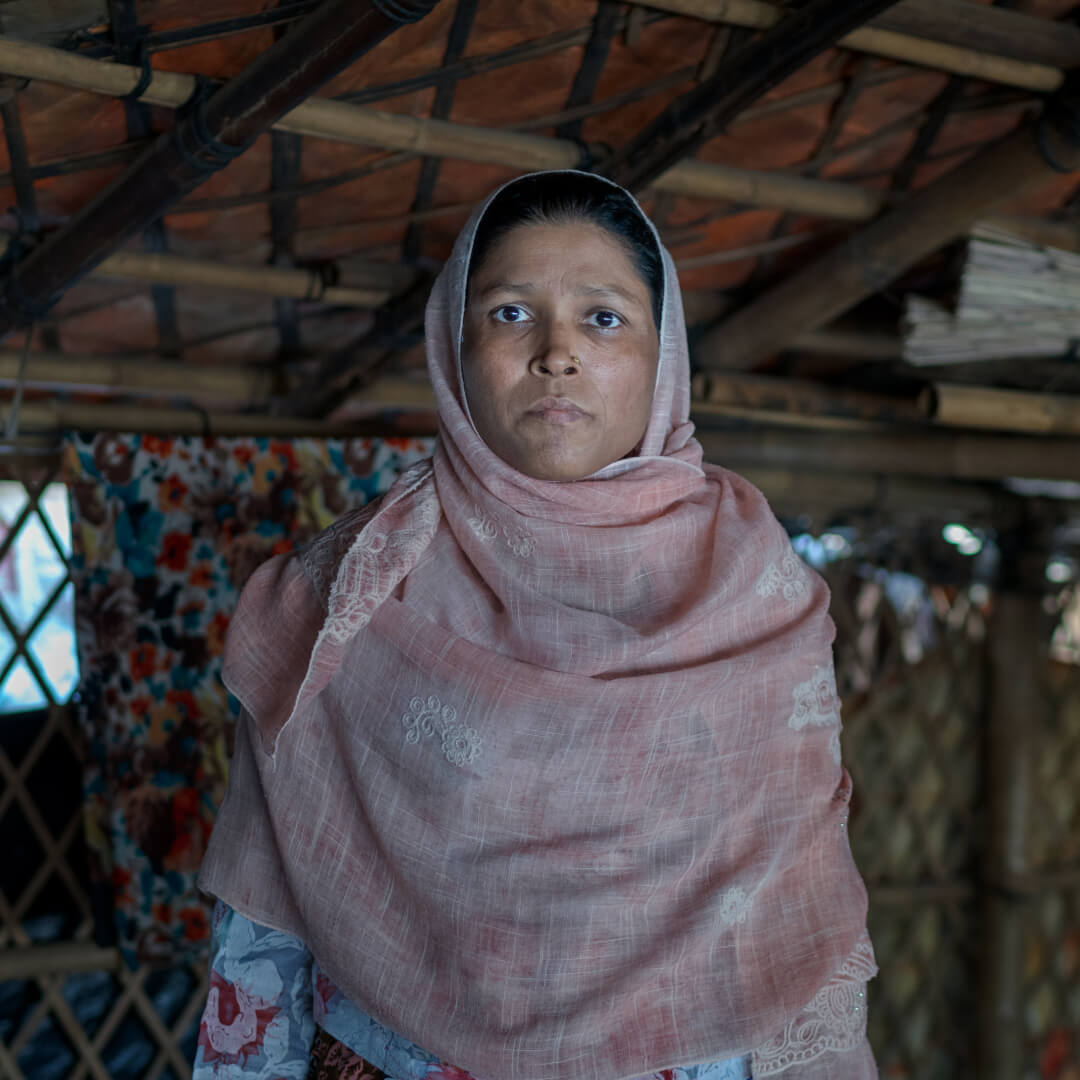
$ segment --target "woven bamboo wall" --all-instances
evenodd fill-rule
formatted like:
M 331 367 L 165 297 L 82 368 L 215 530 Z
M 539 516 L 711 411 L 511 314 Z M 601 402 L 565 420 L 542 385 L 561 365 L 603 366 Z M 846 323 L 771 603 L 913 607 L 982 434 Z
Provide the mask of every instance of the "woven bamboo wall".
M 901 642 L 914 631 L 915 614 L 903 619 L 879 585 L 851 578 L 834 580 L 834 616 L 840 627 L 837 649 L 839 685 L 848 687 L 844 711 L 843 753 L 856 787 L 850 831 L 853 852 L 870 890 L 869 924 L 881 973 L 869 986 L 869 1032 L 882 1074 L 888 1077 L 951 1080 L 974 1074 L 975 972 L 979 915 L 976 885 L 980 839 L 980 719 L 983 710 L 986 655 L 981 617 L 964 591 L 932 589 L 934 622 L 921 630 L 938 644 L 915 663 L 906 662 Z
M 1024 927 L 1024 1023 L 1026 1038 L 1024 1079 L 1080 1080 L 1080 667 L 1054 663 L 1049 670 L 1047 684 L 1049 705 L 1036 741 L 1030 812 L 1029 891 L 1021 902 Z
M 850 831 L 854 851 L 871 891 L 870 924 L 882 972 L 871 988 L 870 1031 L 883 1076 L 924 1080 L 973 1076 L 981 923 L 979 877 L 983 800 L 981 778 L 987 673 L 986 614 L 992 599 L 985 589 L 931 587 L 918 605 L 899 605 L 882 582 L 844 560 L 830 571 L 836 621 L 838 678 L 845 701 L 845 756 L 857 787 Z M 55 704 L 42 713 L 0 718 L 0 829 L 6 845 L 22 845 L 33 854 L 33 871 L 17 879 L 0 867 L 0 986 L 0 1076 L 14 1080 L 186 1079 L 206 990 L 204 973 L 191 969 L 123 971 L 114 952 L 95 948 L 81 834 L 79 750 L 66 709 Z M 1051 704 L 1037 747 L 1030 852 L 1037 893 L 1025 903 L 1026 960 L 1025 1009 L 1027 1079 L 1077 1080 L 1076 1057 L 1080 1046 L 1080 667 L 1057 663 L 1049 668 L 1047 688 Z

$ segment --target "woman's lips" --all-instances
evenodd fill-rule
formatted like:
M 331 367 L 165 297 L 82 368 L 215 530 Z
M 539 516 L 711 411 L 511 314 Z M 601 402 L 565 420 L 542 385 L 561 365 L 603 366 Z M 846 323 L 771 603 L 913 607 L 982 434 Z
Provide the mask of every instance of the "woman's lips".
M 527 415 L 536 417 L 547 422 L 557 424 L 570 424 L 592 416 L 569 399 L 563 398 L 547 397 L 537 402 L 527 410 Z

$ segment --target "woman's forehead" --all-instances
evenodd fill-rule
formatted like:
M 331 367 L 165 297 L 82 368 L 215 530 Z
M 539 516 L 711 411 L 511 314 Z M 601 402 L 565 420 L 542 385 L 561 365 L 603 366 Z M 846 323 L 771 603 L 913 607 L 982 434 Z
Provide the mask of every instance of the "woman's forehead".
M 496 240 L 478 267 L 474 268 L 470 282 L 470 298 L 500 287 L 514 287 L 526 291 L 555 283 L 583 293 L 590 291 L 622 292 L 638 300 L 648 295 L 648 287 L 624 242 L 601 226 L 587 221 L 557 223 L 523 223 L 512 228 Z

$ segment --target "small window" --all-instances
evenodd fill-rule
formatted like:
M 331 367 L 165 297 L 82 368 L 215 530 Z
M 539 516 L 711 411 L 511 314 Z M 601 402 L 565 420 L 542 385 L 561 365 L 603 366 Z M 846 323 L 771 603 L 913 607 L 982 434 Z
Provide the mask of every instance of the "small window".
M 19 712 L 67 702 L 79 681 L 74 624 L 74 588 L 70 580 L 71 528 L 66 487 L 60 483 L 47 484 L 35 501 L 20 482 L 0 480 L 0 713 Z

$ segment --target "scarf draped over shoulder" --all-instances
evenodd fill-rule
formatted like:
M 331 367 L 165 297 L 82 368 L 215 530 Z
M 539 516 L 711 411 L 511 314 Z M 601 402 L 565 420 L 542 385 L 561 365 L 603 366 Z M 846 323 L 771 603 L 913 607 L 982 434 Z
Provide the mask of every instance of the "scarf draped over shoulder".
M 461 235 L 427 305 L 425 346 L 441 424 L 434 457 L 406 471 L 382 500 L 343 518 L 299 554 L 275 558 L 258 569 L 242 595 L 226 642 L 225 683 L 244 706 L 229 783 L 199 884 L 254 921 L 300 936 L 344 995 L 383 1024 L 483 1080 L 615 1080 L 753 1052 L 753 1074 L 804 1080 L 870 1080 L 876 1073 L 865 1037 L 865 983 L 876 971 L 865 927 L 866 895 L 845 836 L 851 780 L 842 766 L 826 584 L 801 563 L 761 494 L 737 475 L 703 461 L 689 418 L 689 366 L 681 297 L 666 250 L 658 373 L 651 417 L 639 453 L 576 483 L 553 483 L 519 474 L 490 451 L 472 427 L 462 389 L 460 354 L 468 261 L 482 206 Z

